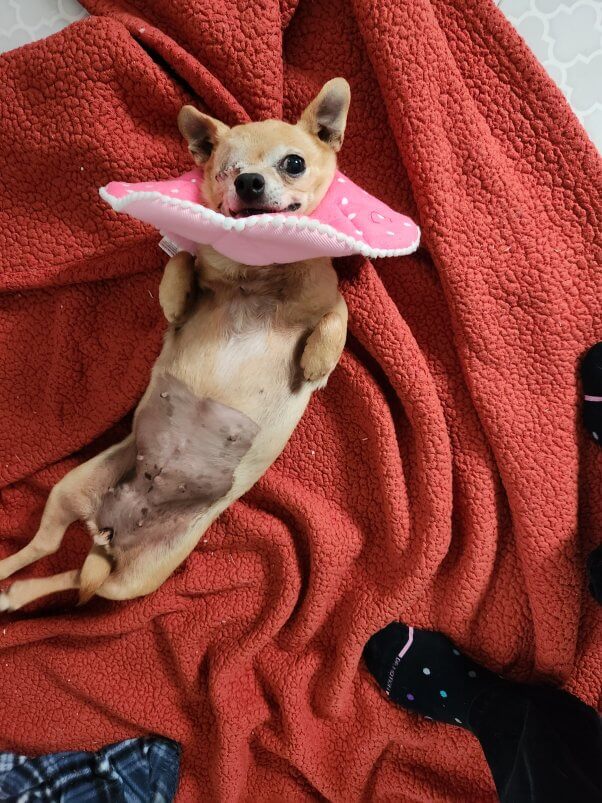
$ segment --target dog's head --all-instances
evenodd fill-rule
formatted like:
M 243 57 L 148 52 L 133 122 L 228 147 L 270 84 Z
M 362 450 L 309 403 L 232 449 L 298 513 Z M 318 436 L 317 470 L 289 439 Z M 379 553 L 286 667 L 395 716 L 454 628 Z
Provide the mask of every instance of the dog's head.
M 196 164 L 204 166 L 204 193 L 207 204 L 227 216 L 240 217 L 270 212 L 294 212 L 298 214 L 309 214 L 318 206 L 333 179 L 336 163 L 336 154 L 342 144 L 350 100 L 349 84 L 342 78 L 335 78 L 328 82 L 305 110 L 296 125 L 270 120 L 230 127 L 190 106 L 183 107 L 178 117 L 178 124 Z

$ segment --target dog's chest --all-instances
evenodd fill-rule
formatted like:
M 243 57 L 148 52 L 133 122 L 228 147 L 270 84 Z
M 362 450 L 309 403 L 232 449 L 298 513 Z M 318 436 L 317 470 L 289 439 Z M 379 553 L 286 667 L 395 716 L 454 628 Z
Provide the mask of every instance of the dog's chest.
M 181 343 L 187 359 L 212 375 L 221 376 L 228 382 L 244 375 L 259 371 L 269 374 L 278 370 L 293 357 L 295 333 L 276 324 L 276 305 L 269 300 L 241 296 L 219 306 L 201 304 L 194 317 L 181 330 Z
M 231 381 L 243 371 L 247 371 L 251 365 L 259 366 L 269 362 L 269 358 L 270 334 L 269 328 L 259 325 L 256 329 L 239 332 L 231 332 L 216 345 L 215 354 L 216 368 L 222 375 L 225 381 Z

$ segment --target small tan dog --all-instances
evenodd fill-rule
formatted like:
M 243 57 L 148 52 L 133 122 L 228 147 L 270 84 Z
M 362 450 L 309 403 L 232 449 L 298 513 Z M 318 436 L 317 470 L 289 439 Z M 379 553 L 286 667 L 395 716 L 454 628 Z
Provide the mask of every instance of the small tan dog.
M 0 562 L 0 580 L 58 549 L 68 526 L 76 520 L 85 521 L 95 542 L 81 569 L 48 577 L 16 581 L 0 597 L 0 610 L 15 610 L 39 597 L 68 589 L 79 589 L 81 603 L 95 594 L 108 599 L 131 599 L 156 590 L 193 549 L 212 522 L 255 483 L 280 454 L 306 408 L 313 391 L 323 386 L 340 358 L 346 338 L 347 308 L 337 288 L 337 277 L 329 258 L 255 268 L 236 263 L 203 246 L 195 259 L 182 251 L 167 263 L 160 287 L 160 302 L 169 324 L 162 350 L 154 366 L 149 386 L 138 406 L 131 436 L 68 473 L 51 491 L 36 536 L 22 550 Z M 317 207 L 333 179 L 337 152 L 342 143 L 350 98 L 348 82 L 339 77 L 327 83 L 294 125 L 274 120 L 229 127 L 187 105 L 177 120 L 196 163 L 204 165 L 204 194 L 212 207 L 231 217 L 287 210 L 309 213 Z

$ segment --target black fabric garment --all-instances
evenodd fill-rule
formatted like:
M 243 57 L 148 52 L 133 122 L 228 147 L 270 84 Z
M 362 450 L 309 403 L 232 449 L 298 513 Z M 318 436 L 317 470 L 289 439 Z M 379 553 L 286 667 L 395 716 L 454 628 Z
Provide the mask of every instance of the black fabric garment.
M 589 348 L 581 363 L 581 372 L 583 399 L 583 424 L 597 444 L 602 447 L 602 341 Z M 602 604 L 602 543 L 588 556 L 587 567 L 590 591 L 598 603 Z
M 599 716 L 594 710 L 570 694 L 548 687 L 539 687 L 507 682 L 479 696 L 471 707 L 470 728 L 481 744 L 502 803 L 600 803 L 602 799 L 602 742 Z
M 364 651 L 366 665 L 379 685 L 394 702 L 415 713 L 469 730 L 479 739 L 502 803 L 600 803 L 602 799 L 602 731 L 599 717 L 593 709 L 568 693 L 549 687 L 520 684 L 502 678 L 477 664 L 458 650 L 453 643 L 442 634 L 410 628 L 400 622 L 393 622 L 370 639 Z
M 178 783 L 181 751 L 177 743 L 169 739 L 157 736 L 136 738 L 107 746 L 95 752 L 79 751 L 68 751 L 32 757 L 11 753 L 0 752 L 0 801 L 11 801 L 15 803 L 27 803 L 35 801 L 49 801 L 53 803 L 172 803 Z
M 593 439 L 602 446 L 602 341 L 589 348 L 583 358 L 580 369 L 581 373 L 583 397 L 583 423 Z
M 602 544 L 590 553 L 587 562 L 587 567 L 590 591 L 595 600 L 602 605 Z

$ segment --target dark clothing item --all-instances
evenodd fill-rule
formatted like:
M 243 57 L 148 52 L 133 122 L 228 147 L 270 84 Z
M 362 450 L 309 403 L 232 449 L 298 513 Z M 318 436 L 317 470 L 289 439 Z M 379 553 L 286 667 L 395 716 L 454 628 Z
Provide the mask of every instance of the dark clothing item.
M 602 341 L 589 348 L 581 363 L 581 373 L 583 396 L 583 423 L 593 439 L 602 446 Z
M 599 604 L 602 604 L 602 544 L 590 553 L 587 562 L 587 568 L 589 583 L 589 588 L 592 595 Z
M 492 773 L 502 803 L 600 803 L 602 799 L 602 742 L 599 717 L 594 710 L 572 695 L 550 687 L 538 687 L 506 682 L 504 685 L 480 696 L 473 705 L 470 718 L 471 729 L 479 740 Z
M 602 730 L 597 712 L 568 693 L 549 687 L 537 687 L 505 680 L 466 657 L 442 634 L 410 628 L 395 621 L 373 636 L 365 647 L 364 657 L 368 668 L 380 686 L 394 702 L 415 713 L 469 730 L 479 739 L 502 803 L 600 803 L 602 799 Z
M 74 751 L 49 754 L 33 758 L 11 753 L 0 753 L 0 801 L 51 801 L 55 803 L 172 803 L 178 783 L 180 756 L 180 746 L 167 738 L 150 738 L 130 739 L 108 746 L 95 753 Z

